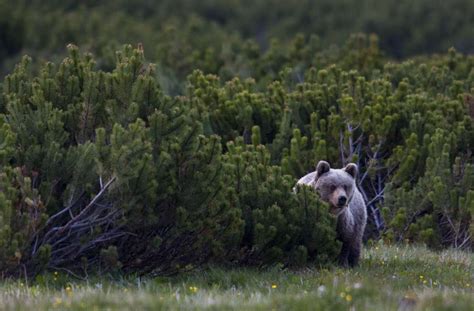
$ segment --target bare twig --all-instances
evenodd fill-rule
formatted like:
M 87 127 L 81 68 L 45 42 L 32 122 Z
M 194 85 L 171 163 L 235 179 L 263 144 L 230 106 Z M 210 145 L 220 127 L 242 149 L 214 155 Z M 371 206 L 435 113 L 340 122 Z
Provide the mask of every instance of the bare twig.
M 72 219 L 57 232 L 60 234 L 69 227 L 72 223 L 87 213 L 92 206 L 94 206 L 95 202 L 104 194 L 107 189 L 116 179 L 114 175 L 106 184 L 92 200 L 81 212 Z

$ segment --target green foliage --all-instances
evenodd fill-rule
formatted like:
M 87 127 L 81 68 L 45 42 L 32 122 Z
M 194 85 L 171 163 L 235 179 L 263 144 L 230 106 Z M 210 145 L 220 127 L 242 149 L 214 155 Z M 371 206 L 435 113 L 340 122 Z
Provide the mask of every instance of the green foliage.
M 35 178 L 19 182 L 9 175 L 4 177 L 19 188 L 30 187 L 36 197 L 43 199 L 42 210 L 49 219 L 41 228 L 29 214 L 18 209 L 26 219 L 16 224 L 16 231 L 27 230 L 21 240 L 8 242 L 12 251 L 29 249 L 35 258 L 40 255 L 42 248 L 51 248 L 50 267 L 67 266 L 84 259 L 92 264 L 103 257 L 102 262 L 110 260 L 110 249 L 114 249 L 123 268 L 145 272 L 156 270 L 168 274 L 189 264 L 202 262 L 210 256 L 224 251 L 224 247 L 238 242 L 240 217 L 239 210 L 225 199 L 228 193 L 223 189 L 222 152 L 218 136 L 204 136 L 201 123 L 196 110 L 180 98 L 170 98 L 163 95 L 153 75 L 153 67 L 144 62 L 142 49 L 134 50 L 127 46 L 117 54 L 117 66 L 110 74 L 96 70 L 90 55 L 81 55 L 75 46 L 69 46 L 69 56 L 58 67 L 49 63 L 44 66 L 37 78 L 28 71 L 27 57 L 4 82 L 3 100 L 5 106 L 0 135 L 2 148 L 1 158 L 5 171 L 15 171 L 14 167 L 21 167 L 21 171 Z M 5 222 L 9 224 L 12 211 L 24 199 L 13 194 L 2 198 L 2 207 L 5 212 Z M 169 251 L 179 247 L 179 253 Z
M 472 162 L 473 128 L 472 118 L 466 114 L 466 100 L 460 96 L 472 88 L 471 74 L 463 65 L 472 63 L 472 57 L 465 57 L 452 50 L 442 59 L 428 59 L 428 63 L 417 63 L 410 61 L 396 65 L 388 63 L 383 66 L 384 74 L 379 73 L 379 64 L 370 62 L 364 75 L 355 70 L 344 71 L 346 57 L 340 64 L 317 70 L 312 68 L 307 71 L 305 82 L 294 85 L 283 77 L 269 85 L 265 93 L 246 86 L 237 88 L 244 91 L 241 96 L 235 97 L 229 91 L 230 87 L 244 85 L 237 79 L 222 86 L 217 77 L 195 73 L 190 81 L 192 92 L 188 95 L 196 99 L 201 111 L 206 111 L 205 107 L 209 107 L 210 130 L 223 136 L 225 140 L 231 140 L 240 134 L 246 143 L 256 146 L 261 142 L 267 145 L 271 155 L 270 163 L 280 165 L 283 173 L 298 176 L 304 175 L 321 159 L 329 160 L 335 167 L 356 161 L 360 169 L 359 187 L 369 204 L 369 213 L 376 218 L 382 207 L 391 212 L 385 214 L 390 221 L 387 225 L 386 237 L 398 240 L 405 239 L 399 233 L 394 235 L 393 231 L 405 230 L 414 234 L 409 240 L 426 242 L 432 246 L 470 247 L 471 236 L 468 229 L 472 222 L 466 197 L 470 188 L 465 186 L 458 195 L 459 199 L 448 200 L 444 204 L 452 209 L 460 209 L 464 212 L 455 212 L 458 224 L 450 229 L 442 224 L 448 221 L 439 209 L 427 212 L 418 203 L 430 192 L 441 193 L 432 189 L 436 184 L 432 176 L 438 176 L 442 183 L 448 185 L 462 176 L 454 177 L 434 171 L 430 163 L 441 158 L 442 154 L 433 150 L 434 146 L 445 145 L 440 141 L 433 142 L 434 137 L 448 136 L 449 149 L 445 152 L 443 165 L 448 168 L 458 156 L 462 160 L 460 172 L 469 171 L 469 162 Z M 369 223 L 368 237 L 375 237 L 384 225 L 374 220 Z M 370 59 L 373 49 L 361 50 L 359 58 Z M 418 190 L 413 188 L 419 180 L 427 179 L 419 183 L 426 185 Z M 414 192 L 402 199 L 407 188 Z M 251 138 L 251 127 L 256 134 Z
M 162 67 L 162 78 L 167 81 L 166 89 L 174 91 L 180 88 L 184 77 L 196 68 L 228 77 L 245 75 L 260 76 L 262 70 L 278 75 L 277 62 L 299 64 L 309 61 L 310 57 L 324 58 L 334 54 L 335 48 L 320 55 L 314 53 L 318 47 L 333 44 L 341 45 L 354 32 L 374 33 L 380 37 L 380 46 L 393 57 L 402 57 L 443 51 L 453 46 L 464 52 L 472 52 L 473 20 L 473 3 L 468 0 L 455 0 L 447 2 L 425 0 L 414 2 L 406 0 L 401 1 L 347 0 L 296 0 L 287 1 L 267 0 L 258 2 L 243 0 L 227 2 L 212 0 L 199 1 L 179 0 L 164 0 L 154 3 L 147 0 L 134 1 L 133 4 L 123 0 L 87 1 L 21 1 L 4 0 L 0 8 L 0 58 L 8 57 L 6 62 L 7 66 L 23 51 L 32 51 L 47 57 L 58 56 L 66 44 L 73 43 L 82 46 L 100 57 L 102 65 L 112 68 L 114 64 L 111 54 L 119 45 L 127 42 L 142 43 L 152 52 L 150 58 Z M 295 33 L 301 33 L 307 37 L 317 34 L 308 45 L 302 44 L 301 37 L 293 39 Z M 269 47 L 272 52 L 260 54 L 260 49 Z M 351 43 L 348 47 L 349 53 L 357 53 Z
M 37 190 L 32 187 L 32 178 L 28 176 L 19 168 L 13 169 L 6 167 L 2 167 L 0 171 L 0 242 L 1 249 L 0 256 L 0 269 L 4 275 L 16 272 L 19 266 L 23 263 L 28 263 L 28 269 L 40 270 L 48 263 L 50 251 L 50 246 L 43 246 L 39 248 L 38 256 L 31 258 L 30 251 L 30 243 L 32 243 L 39 231 L 44 225 L 47 218 L 45 207 Z
M 452 137 L 438 129 L 435 134 L 429 139 L 428 154 L 425 174 L 415 184 L 411 185 L 407 182 L 401 187 L 393 190 L 387 198 L 386 219 L 392 219 L 389 225 L 389 229 L 386 234 L 391 239 L 400 241 L 404 240 L 424 242 L 433 247 L 449 246 L 459 248 L 471 248 L 473 213 L 473 208 L 474 167 L 472 163 L 466 162 L 459 157 L 455 157 L 453 165 L 450 160 Z
M 212 0 L 199 1 L 179 0 L 162 0 L 156 3 L 145 0 L 130 2 L 121 0 L 89 1 L 23 1 L 3 0 L 0 9 L 0 72 L 3 76 L 11 70 L 23 53 L 35 55 L 35 68 L 40 68 L 37 58 L 59 61 L 64 57 L 64 45 L 73 43 L 94 54 L 99 68 L 110 71 L 115 67 L 115 51 L 124 43 L 143 44 L 146 48 L 148 58 L 158 65 L 157 76 L 165 93 L 173 95 L 184 93 L 186 77 L 196 69 L 219 76 L 226 81 L 236 77 L 244 78 L 254 77 L 262 89 L 282 74 L 294 84 L 303 81 L 305 71 L 311 67 L 322 68 L 338 62 L 345 70 L 356 69 L 364 74 L 382 65 L 380 47 L 390 57 L 398 58 L 444 51 L 453 46 L 466 54 L 473 50 L 473 3 L 468 0 L 454 0 L 446 3 L 421 0 L 416 2 L 388 0 L 382 3 L 372 0 L 293 0 L 284 2 L 276 0 L 253 1 L 243 0 L 227 2 Z M 356 32 L 373 33 L 370 37 L 352 34 Z
M 243 214 L 245 226 L 241 244 L 240 256 L 237 260 L 244 263 L 259 263 L 268 264 L 274 262 L 279 262 L 292 265 L 305 263 L 309 260 L 324 263 L 333 258 L 337 251 L 337 244 L 335 240 L 335 219 L 331 218 L 327 206 L 316 199 L 316 195 L 308 188 L 301 189 L 297 196 L 290 192 L 294 184 L 294 179 L 288 175 L 284 175 L 280 167 L 272 165 L 270 161 L 270 154 L 264 145 L 258 144 L 259 129 L 254 127 L 252 141 L 258 143 L 254 145 L 244 144 L 242 137 L 227 144 L 228 151 L 224 157 L 227 164 L 227 176 L 232 176 L 228 183 L 233 187 L 238 199 L 238 205 Z
M 77 273 L 87 273 L 88 269 L 167 274 L 189 269 L 206 262 L 260 266 L 278 263 L 293 266 L 309 263 L 323 264 L 333 259 L 339 245 L 335 240 L 335 221 L 310 189 L 302 188 L 296 195 L 292 190 L 297 178 L 313 170 L 316 163 L 324 158 L 337 168 L 354 161 L 359 167 L 358 186 L 367 202 L 370 219 L 366 237 L 377 239 L 381 233 L 387 240 L 423 242 L 432 247 L 472 248 L 474 123 L 472 93 L 474 89 L 473 58 L 451 50 L 446 54 L 394 63 L 384 61 L 375 36 L 353 35 L 342 48 L 323 48 L 316 37 L 296 35 L 289 45 L 275 40 L 264 53 L 247 41 L 242 50 L 230 48 L 225 57 L 241 58 L 228 63 L 211 47 L 203 63 L 201 53 L 186 59 L 177 47 L 169 46 L 160 51 L 168 60 L 154 65 L 147 62 L 142 44 L 135 49 L 128 44 L 115 54 L 115 63 L 83 53 L 74 45 L 68 45 L 68 56 L 57 64 L 48 62 L 39 67 L 26 56 L 3 81 L 0 99 L 0 161 L 2 178 L 0 200 L 2 243 L 1 271 L 6 275 L 23 273 L 19 267 L 26 267 L 29 275 L 46 268 L 66 268 Z M 171 96 L 162 74 L 179 60 L 183 61 L 175 77 L 184 95 Z M 195 20 L 198 25 L 188 27 L 199 35 L 206 27 Z M 174 29 L 168 39 L 185 45 Z M 206 68 L 191 72 L 185 83 L 183 76 L 196 67 Z

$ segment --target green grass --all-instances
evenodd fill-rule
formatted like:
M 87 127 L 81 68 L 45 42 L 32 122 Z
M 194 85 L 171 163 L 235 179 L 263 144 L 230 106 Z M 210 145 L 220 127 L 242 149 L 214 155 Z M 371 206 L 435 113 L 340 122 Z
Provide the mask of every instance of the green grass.
M 20 281 L 8 281 L 0 285 L 0 310 L 62 310 L 66 309 L 81 310 L 118 310 L 203 309 L 226 310 L 234 309 L 245 310 L 428 310 L 474 310 L 474 284 L 473 253 L 449 251 L 436 253 L 421 247 L 399 247 L 377 246 L 366 250 L 360 267 L 351 270 L 334 267 L 327 269 L 307 268 L 294 271 L 272 269 L 263 271 L 254 269 L 208 269 L 170 278 L 139 279 L 135 278 L 116 279 L 98 278 L 85 281 L 77 281 L 60 274 L 48 276 L 30 285 Z

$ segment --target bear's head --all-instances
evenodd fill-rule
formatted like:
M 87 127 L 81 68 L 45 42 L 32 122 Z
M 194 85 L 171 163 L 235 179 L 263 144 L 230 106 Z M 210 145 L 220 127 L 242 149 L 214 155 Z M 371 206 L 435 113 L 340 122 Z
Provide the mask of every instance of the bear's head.
M 351 163 L 342 169 L 331 169 L 329 163 L 325 161 L 320 161 L 317 165 L 315 178 L 314 182 L 314 186 L 323 201 L 329 203 L 331 213 L 336 216 L 340 215 L 347 207 L 351 200 L 356 188 L 356 183 L 355 183 L 358 171 L 357 164 Z

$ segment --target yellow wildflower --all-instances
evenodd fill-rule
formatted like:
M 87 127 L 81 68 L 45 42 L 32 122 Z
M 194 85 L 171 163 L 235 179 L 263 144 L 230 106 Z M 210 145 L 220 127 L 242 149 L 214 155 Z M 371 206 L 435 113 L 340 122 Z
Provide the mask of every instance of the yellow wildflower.
M 69 286 L 68 285 L 65 289 L 66 292 L 68 296 L 71 296 L 72 295 L 72 291 L 73 291 L 71 287 Z
M 60 297 L 57 297 L 54 299 L 53 306 L 54 307 L 58 307 L 60 304 L 61 306 L 62 300 Z

